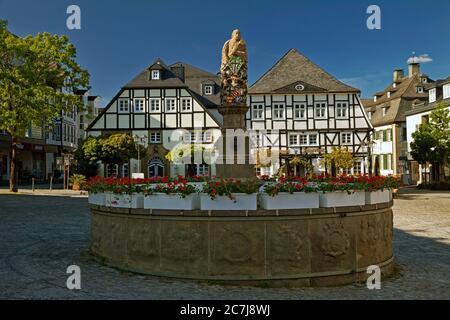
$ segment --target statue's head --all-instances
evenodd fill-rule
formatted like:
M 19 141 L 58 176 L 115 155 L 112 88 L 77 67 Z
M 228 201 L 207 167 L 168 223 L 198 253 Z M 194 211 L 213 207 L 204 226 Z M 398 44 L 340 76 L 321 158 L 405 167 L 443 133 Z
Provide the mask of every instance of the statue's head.
M 232 35 L 232 39 L 239 40 L 240 40 L 241 36 L 240 31 L 239 29 L 234 29 L 236 30 L 233 30 L 231 37 Z

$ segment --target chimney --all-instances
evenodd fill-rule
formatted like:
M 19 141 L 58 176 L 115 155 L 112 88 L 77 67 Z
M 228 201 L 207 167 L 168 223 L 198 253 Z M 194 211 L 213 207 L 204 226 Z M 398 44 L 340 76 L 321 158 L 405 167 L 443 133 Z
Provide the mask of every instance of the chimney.
M 408 74 L 409 78 L 414 77 L 412 76 L 416 75 L 420 74 L 420 64 L 418 63 L 413 62 L 408 64 Z
M 393 81 L 396 83 L 400 82 L 403 77 L 404 77 L 404 73 L 403 69 L 396 69 L 395 71 L 394 69 L 393 76 Z
M 182 64 L 178 64 L 170 67 L 171 70 L 175 75 L 176 76 L 184 82 L 185 80 L 185 69 L 183 65 Z

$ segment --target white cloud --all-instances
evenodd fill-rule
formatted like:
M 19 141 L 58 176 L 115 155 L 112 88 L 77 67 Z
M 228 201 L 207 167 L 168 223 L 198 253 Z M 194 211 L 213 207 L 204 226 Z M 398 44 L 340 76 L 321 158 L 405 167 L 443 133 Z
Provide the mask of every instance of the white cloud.
M 408 64 L 413 63 L 425 63 L 433 61 L 433 59 L 427 54 L 423 54 L 419 56 L 414 56 L 409 58 L 407 61 Z

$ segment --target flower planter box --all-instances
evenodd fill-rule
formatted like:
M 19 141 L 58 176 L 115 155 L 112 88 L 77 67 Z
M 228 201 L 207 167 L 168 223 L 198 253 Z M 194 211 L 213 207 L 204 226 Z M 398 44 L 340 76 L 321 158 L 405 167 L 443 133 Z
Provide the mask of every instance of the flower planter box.
M 359 191 L 349 194 L 345 191 L 336 191 L 334 192 L 319 193 L 319 205 L 323 208 L 333 207 L 356 206 L 360 206 L 365 205 L 365 191 Z
M 204 193 L 205 194 L 200 194 L 200 209 L 203 210 L 239 210 L 257 210 L 257 194 L 240 194 L 242 193 L 233 194 L 234 198 L 233 200 L 226 196 L 217 196 L 213 201 L 209 195 Z
M 139 208 L 143 208 L 144 202 L 144 195 L 140 193 L 135 193 L 131 195 L 127 194 L 122 194 L 106 193 L 105 198 L 105 204 L 107 207 L 120 208 L 131 208 L 135 209 Z
M 90 204 L 102 206 L 105 206 L 105 193 L 89 193 L 88 203 Z
M 261 203 L 260 201 L 261 208 L 268 210 L 287 209 L 294 209 L 315 208 L 319 208 L 319 194 L 314 192 L 310 193 L 296 192 L 292 194 L 285 192 L 281 192 L 273 197 L 267 194 L 261 194 Z
M 156 209 L 179 210 L 194 210 L 199 209 L 199 198 L 198 194 L 193 194 L 187 195 L 184 199 L 178 194 L 174 194 L 156 193 L 146 196 L 145 195 L 143 206 L 144 204 L 144 209 Z
M 198 191 L 198 192 L 202 192 L 203 188 L 205 184 L 204 182 L 189 182 L 186 184 L 194 186 Z
M 385 203 L 390 202 L 392 198 L 391 195 L 391 191 L 389 190 L 377 190 L 379 191 L 367 192 L 366 191 L 365 195 L 366 204 L 372 204 Z

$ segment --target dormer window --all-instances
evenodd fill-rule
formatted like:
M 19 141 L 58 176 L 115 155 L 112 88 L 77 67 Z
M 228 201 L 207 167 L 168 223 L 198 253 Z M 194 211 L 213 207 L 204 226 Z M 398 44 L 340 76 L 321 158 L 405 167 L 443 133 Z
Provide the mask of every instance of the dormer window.
M 394 81 L 393 86 L 394 89 L 395 87 L 396 89 L 397 85 Z
M 423 87 L 419 86 L 416 88 L 416 92 L 419 93 L 423 93 Z
M 373 98 L 373 101 L 376 102 L 377 101 L 377 97 L 376 94 Z
M 204 88 L 204 94 L 207 95 L 213 95 L 213 86 L 211 85 L 205 85 Z
M 151 79 L 154 80 L 160 80 L 160 70 L 151 70 Z
M 436 88 L 433 88 L 429 90 L 429 102 L 431 103 L 436 101 Z
M 382 113 L 383 117 L 387 114 L 388 107 L 383 107 L 382 109 Z
M 387 92 L 387 98 L 390 98 L 391 96 L 391 92 Z

